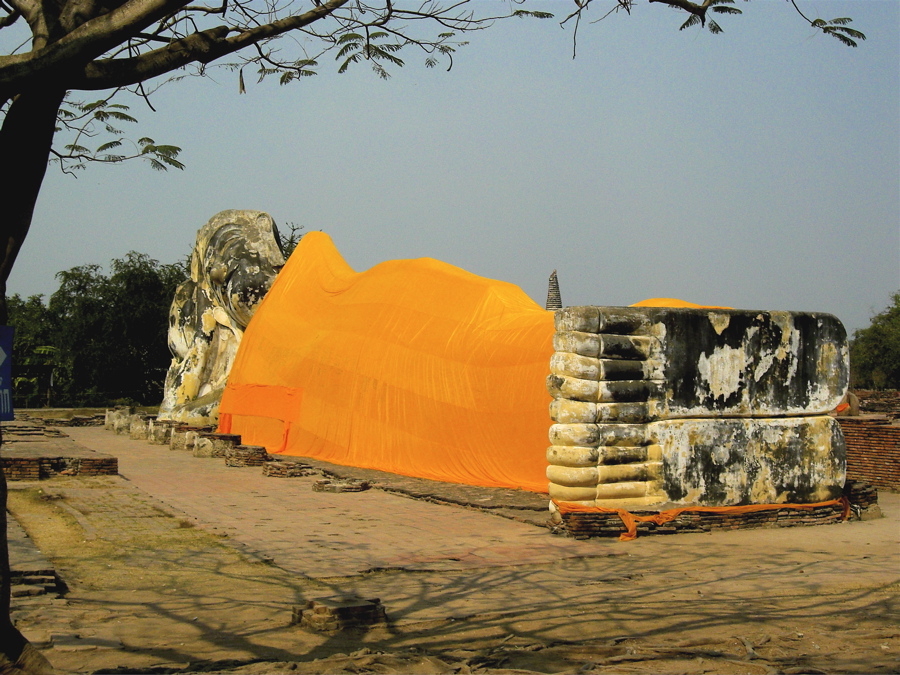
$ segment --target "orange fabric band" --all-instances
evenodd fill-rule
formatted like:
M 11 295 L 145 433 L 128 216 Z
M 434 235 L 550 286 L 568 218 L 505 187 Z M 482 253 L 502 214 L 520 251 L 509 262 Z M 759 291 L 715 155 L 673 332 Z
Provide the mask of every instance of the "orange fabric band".
M 749 513 L 768 510 L 791 509 L 798 509 L 805 510 L 842 504 L 842 520 L 846 520 L 849 516 L 850 507 L 849 500 L 844 496 L 838 499 L 809 504 L 765 504 L 736 506 L 706 507 L 700 506 L 676 508 L 645 516 L 635 515 L 624 509 L 607 508 L 595 506 L 591 507 L 573 503 L 553 501 L 562 514 L 571 513 L 617 513 L 627 530 L 619 536 L 619 541 L 629 541 L 637 538 L 637 522 L 653 522 L 660 525 L 670 522 L 685 512 L 724 513 Z

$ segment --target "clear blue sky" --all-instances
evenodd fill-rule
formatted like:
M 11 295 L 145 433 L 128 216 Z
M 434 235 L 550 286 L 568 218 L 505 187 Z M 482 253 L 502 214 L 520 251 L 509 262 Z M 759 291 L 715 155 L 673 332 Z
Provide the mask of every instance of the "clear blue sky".
M 450 72 L 424 69 L 417 53 L 385 83 L 364 64 L 342 76 L 328 57 L 317 75 L 283 88 L 247 77 L 248 93 L 239 96 L 236 75 L 220 71 L 213 81 L 186 81 L 167 86 L 154 97 L 157 114 L 133 100 L 141 134 L 184 147 L 185 172 L 155 173 L 145 165 L 90 168 L 74 180 L 50 168 L 27 241 L 10 280 L 10 293 L 52 293 L 55 272 L 88 262 L 103 264 L 134 249 L 168 263 L 187 255 L 198 228 L 221 209 L 246 208 L 268 211 L 280 223 L 292 222 L 329 233 L 350 264 L 359 272 L 387 259 L 427 256 L 518 285 L 543 305 L 548 275 L 557 268 L 564 304 L 628 304 L 657 295 L 741 308 L 825 311 L 836 314 L 850 331 L 865 325 L 900 287 L 900 7 L 896 0 L 803 3 L 804 12 L 827 19 L 849 15 L 869 39 L 853 50 L 828 37 L 814 34 L 784 1 L 737 3 L 744 15 L 722 17 L 723 34 L 678 29 L 684 16 L 660 5 L 636 4 L 632 16 L 614 16 L 596 25 L 581 25 L 577 59 L 571 59 L 572 32 L 553 21 L 514 21 L 472 36 Z M 571 3 L 547 2 L 542 6 L 561 15 Z

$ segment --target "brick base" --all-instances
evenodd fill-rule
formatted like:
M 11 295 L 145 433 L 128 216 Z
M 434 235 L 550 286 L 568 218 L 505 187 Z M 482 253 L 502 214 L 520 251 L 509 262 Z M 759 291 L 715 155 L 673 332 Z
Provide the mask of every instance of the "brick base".
M 263 466 L 268 461 L 269 456 L 264 446 L 244 445 L 237 445 L 226 449 L 224 454 L 226 466 L 235 467 Z
M 118 475 L 118 461 L 116 457 L 108 456 L 94 458 L 48 457 L 4 457 L 0 458 L 5 476 L 9 481 L 47 479 L 57 475 L 74 475 L 85 476 Z
M 775 527 L 789 527 L 830 524 L 842 521 L 843 505 L 837 504 L 809 509 L 775 509 L 745 513 L 684 512 L 673 520 L 662 525 L 650 522 L 636 522 L 638 536 L 653 534 L 666 534 Z M 626 531 L 626 527 L 617 513 L 589 513 L 574 512 L 562 514 L 562 526 L 569 535 L 579 539 L 595 537 L 617 537 Z M 862 481 L 848 481 L 843 492 L 852 505 L 849 520 L 867 519 L 881 515 L 877 503 L 877 492 L 873 486 Z M 654 515 L 653 511 L 632 511 L 635 516 Z
M 321 474 L 320 471 L 305 463 L 288 461 L 280 461 L 277 460 L 268 462 L 263 465 L 263 475 L 269 477 L 302 477 Z

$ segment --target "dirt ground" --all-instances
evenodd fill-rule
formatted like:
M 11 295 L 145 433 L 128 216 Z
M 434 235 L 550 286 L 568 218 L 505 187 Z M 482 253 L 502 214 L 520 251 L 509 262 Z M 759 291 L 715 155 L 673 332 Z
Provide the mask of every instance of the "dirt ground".
M 900 673 L 900 494 L 881 493 L 883 519 L 826 526 L 645 537 L 629 543 L 597 540 L 597 553 L 550 563 L 494 566 L 477 569 L 422 571 L 386 569 L 350 576 L 310 579 L 249 556 L 217 536 L 147 501 L 150 516 L 114 527 L 95 528 L 60 496 L 68 489 L 105 491 L 110 500 L 139 493 L 122 477 L 62 477 L 24 487 L 11 484 L 9 508 L 67 584 L 65 597 L 14 598 L 14 620 L 60 672 L 399 673 Z M 381 598 L 389 615 L 386 625 L 325 635 L 291 625 L 292 609 L 310 599 L 339 595 Z

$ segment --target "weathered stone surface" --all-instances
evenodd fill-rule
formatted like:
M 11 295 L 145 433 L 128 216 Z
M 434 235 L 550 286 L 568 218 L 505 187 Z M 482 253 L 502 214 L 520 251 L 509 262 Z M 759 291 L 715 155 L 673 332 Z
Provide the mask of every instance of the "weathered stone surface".
M 319 474 L 322 472 L 310 465 L 302 462 L 290 461 L 285 461 L 278 458 L 272 458 L 273 461 L 266 462 L 263 466 L 263 475 L 269 477 L 282 477 L 286 478 L 295 477 L 305 477 Z
M 312 490 L 318 492 L 360 492 L 370 489 L 371 485 L 368 481 L 363 480 L 326 478 L 317 480 L 312 485 Z
M 848 384 L 848 350 L 844 328 L 834 316 L 823 314 L 707 309 L 569 307 L 556 312 L 556 333 L 547 386 L 552 396 L 548 479 L 553 498 L 614 507 L 661 504 L 724 506 L 763 503 L 810 503 L 839 497 L 845 481 L 845 446 L 839 425 L 825 414 L 843 398 Z
M 218 419 L 218 407 L 233 360 L 247 324 L 285 261 L 275 223 L 269 215 L 258 211 L 231 210 L 219 213 L 200 229 L 191 261 L 191 278 L 177 289 L 169 317 L 169 345 L 174 359 L 168 371 L 159 418 L 199 425 L 215 424 Z
M 172 430 L 174 423 L 170 421 L 163 421 L 151 418 L 148 422 L 147 439 L 152 443 L 160 445 L 169 445 L 170 443 Z
M 293 609 L 292 623 L 311 630 L 329 632 L 350 628 L 368 626 L 385 623 L 387 619 L 384 607 L 378 598 L 365 599 L 356 597 L 334 597 L 308 601 L 305 606 L 298 606 Z
M 669 501 L 713 506 L 774 503 L 812 503 L 840 497 L 845 480 L 845 447 L 839 424 L 827 415 L 791 418 L 666 420 L 648 425 L 650 434 L 663 450 L 665 492 Z
M 689 309 L 655 315 L 656 324 L 664 327 L 667 336 L 663 341 L 666 360 L 666 376 L 669 414 L 673 416 L 701 415 L 710 410 L 722 415 L 750 415 L 755 416 L 809 414 L 825 414 L 838 404 L 846 392 L 849 380 L 848 346 L 844 327 L 835 317 L 825 314 L 770 312 L 710 311 L 704 316 Z
M 194 440 L 193 449 L 193 456 L 198 457 L 226 457 L 230 449 L 235 447 L 241 445 L 241 436 L 237 434 L 220 434 L 208 432 L 203 432 L 197 434 Z

